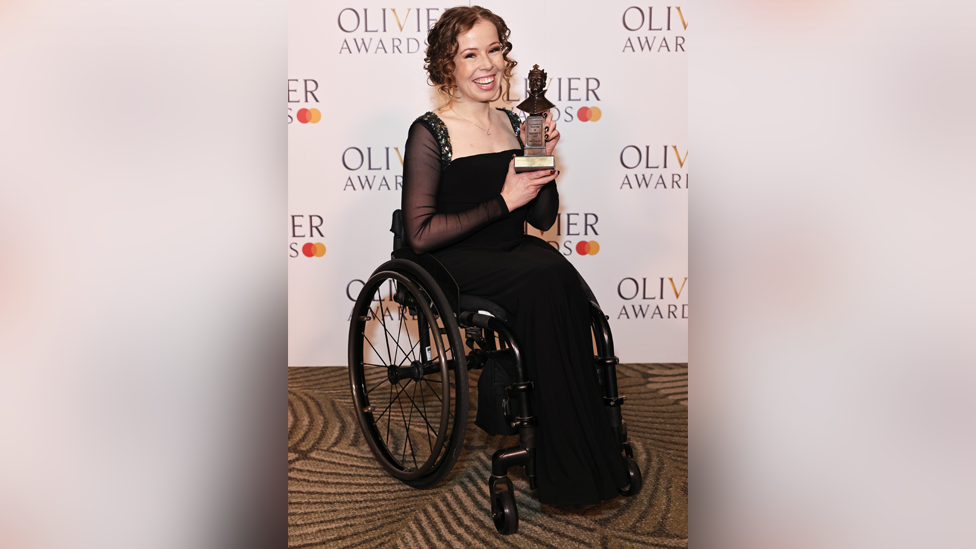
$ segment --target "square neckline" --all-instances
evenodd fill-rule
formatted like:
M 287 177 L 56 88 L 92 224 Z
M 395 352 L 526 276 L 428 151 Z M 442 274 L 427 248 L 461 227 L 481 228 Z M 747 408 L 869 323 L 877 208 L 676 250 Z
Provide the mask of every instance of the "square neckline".
M 440 134 L 441 139 L 438 139 L 441 149 L 442 163 L 445 154 L 450 158 L 444 165 L 442 170 L 446 169 L 457 160 L 461 160 L 468 158 L 520 151 L 524 150 L 524 144 L 521 139 L 520 135 L 519 126 L 514 122 L 517 117 L 513 111 L 504 108 L 496 107 L 495 110 L 501 111 L 506 114 L 512 127 L 515 136 L 519 144 L 519 148 L 512 148 L 499 151 L 469 155 L 455 158 L 449 132 L 445 123 L 437 114 L 432 111 L 428 111 L 422 118 L 426 118 L 435 131 L 435 135 Z

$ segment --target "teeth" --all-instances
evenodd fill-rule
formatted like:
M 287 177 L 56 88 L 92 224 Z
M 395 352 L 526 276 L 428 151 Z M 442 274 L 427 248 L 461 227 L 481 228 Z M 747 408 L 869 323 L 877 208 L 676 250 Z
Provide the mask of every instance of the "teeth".
M 487 78 L 477 79 L 476 78 L 475 83 L 485 85 L 492 83 L 494 81 L 494 77 L 485 77 Z

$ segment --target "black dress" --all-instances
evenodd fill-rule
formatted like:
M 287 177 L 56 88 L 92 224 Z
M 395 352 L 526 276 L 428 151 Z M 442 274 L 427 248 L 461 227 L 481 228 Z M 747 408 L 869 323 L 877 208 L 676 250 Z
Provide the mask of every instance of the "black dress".
M 548 184 L 530 204 L 509 212 L 500 194 L 512 155 L 522 155 L 521 149 L 463 157 L 452 161 L 449 137 L 441 119 L 429 112 L 412 124 L 405 149 L 402 205 L 409 243 L 416 253 L 431 252 L 454 276 L 462 293 L 487 297 L 515 315 L 513 330 L 521 343 L 529 377 L 536 385 L 530 397 L 538 423 L 536 434 L 537 482 L 539 501 L 550 504 L 590 504 L 613 498 L 629 483 L 625 466 L 612 434 L 592 362 L 588 304 L 576 270 L 565 258 L 540 247 L 548 244 L 524 233 L 524 221 L 544 230 L 553 224 L 559 206 L 555 183 Z M 519 120 L 506 110 L 517 137 Z

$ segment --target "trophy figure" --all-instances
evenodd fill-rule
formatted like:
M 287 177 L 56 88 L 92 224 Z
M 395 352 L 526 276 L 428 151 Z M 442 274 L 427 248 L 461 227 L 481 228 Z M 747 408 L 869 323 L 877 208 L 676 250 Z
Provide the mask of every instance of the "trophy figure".
M 529 97 L 516 107 L 528 114 L 525 123 L 525 131 L 522 137 L 524 145 L 524 156 L 516 157 L 514 167 L 517 173 L 540 170 L 550 170 L 555 168 L 554 157 L 546 154 L 546 118 L 541 114 L 555 105 L 545 98 L 544 86 L 547 74 L 536 64 L 529 73 Z

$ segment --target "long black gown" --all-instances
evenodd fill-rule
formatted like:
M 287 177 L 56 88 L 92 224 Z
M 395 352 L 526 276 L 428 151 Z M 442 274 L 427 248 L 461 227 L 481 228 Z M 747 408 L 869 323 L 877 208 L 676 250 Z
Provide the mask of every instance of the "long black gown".
M 588 306 L 576 269 L 562 256 L 540 248 L 541 240 L 524 233 L 524 221 L 544 230 L 553 224 L 559 206 L 555 183 L 548 184 L 531 204 L 509 212 L 500 194 L 512 155 L 522 155 L 521 149 L 463 157 L 452 161 L 449 136 L 443 122 L 431 112 L 412 123 L 405 149 L 402 204 L 409 243 L 416 253 L 431 252 L 454 276 L 462 293 L 487 297 L 515 315 L 514 330 L 521 344 L 529 377 L 536 385 L 531 397 L 538 424 L 536 435 L 537 484 L 539 501 L 550 504 L 590 504 L 613 498 L 629 482 L 625 466 L 615 443 L 592 363 Z M 518 117 L 505 110 L 518 137 Z

